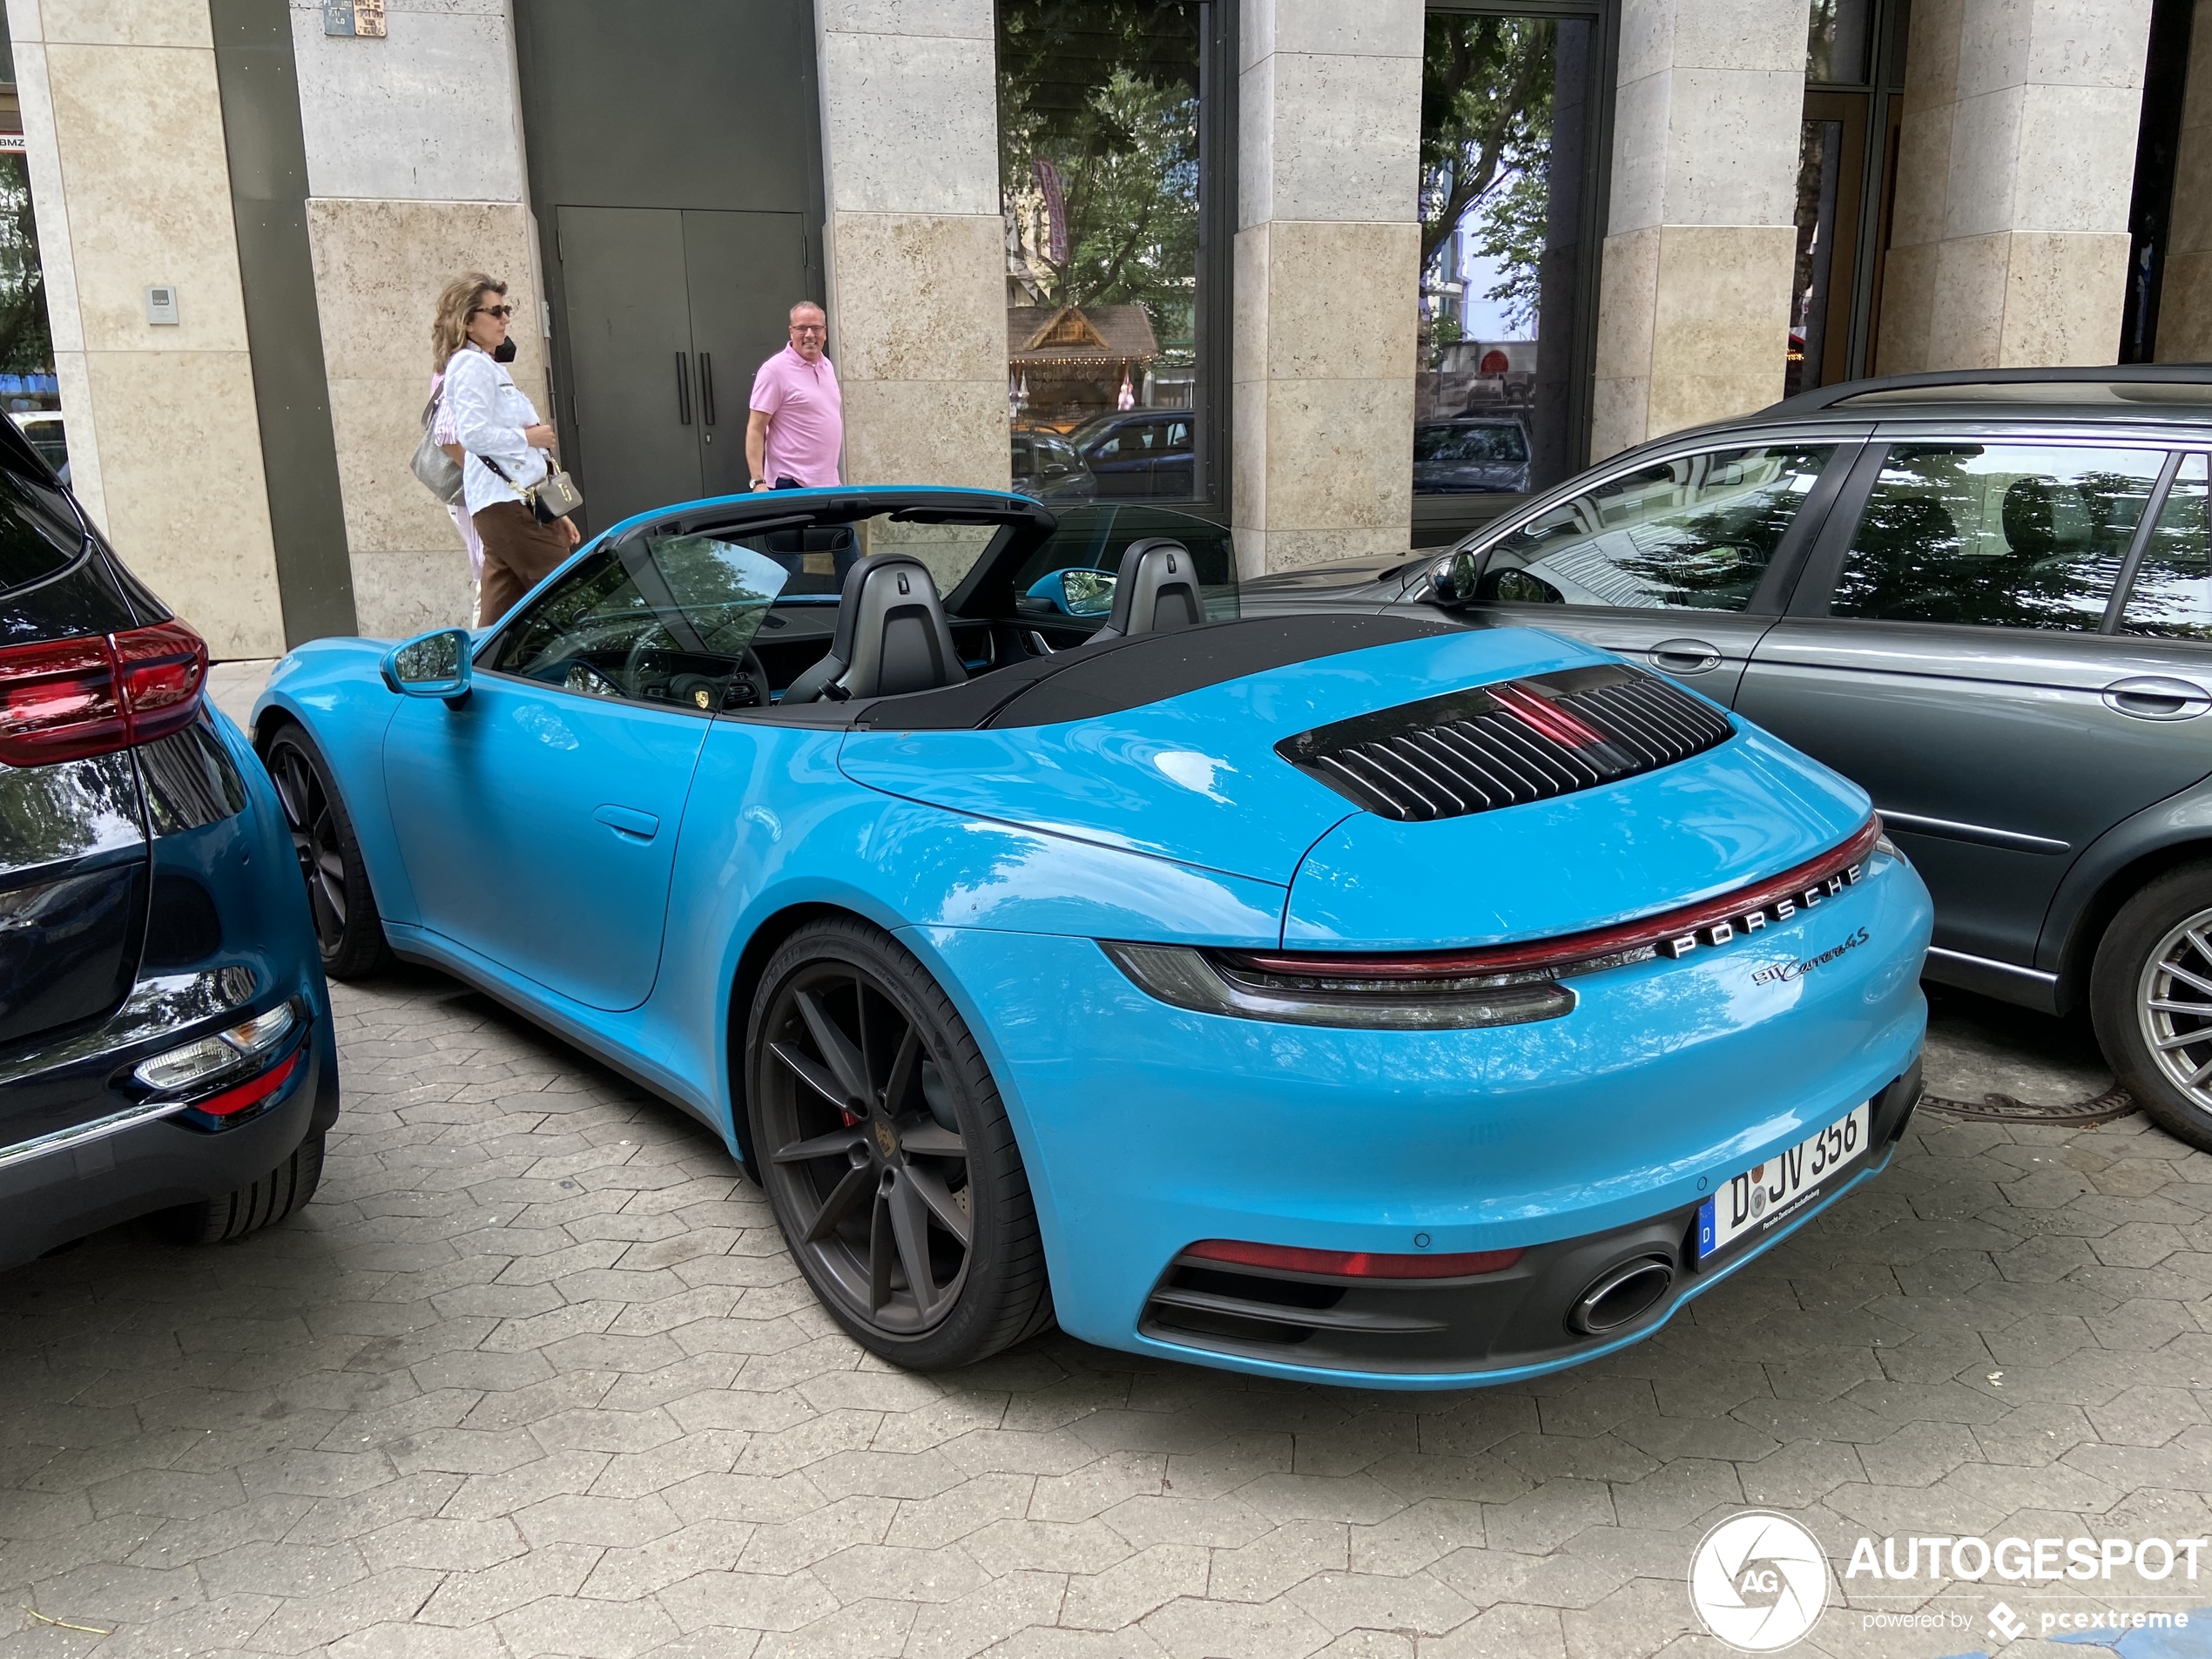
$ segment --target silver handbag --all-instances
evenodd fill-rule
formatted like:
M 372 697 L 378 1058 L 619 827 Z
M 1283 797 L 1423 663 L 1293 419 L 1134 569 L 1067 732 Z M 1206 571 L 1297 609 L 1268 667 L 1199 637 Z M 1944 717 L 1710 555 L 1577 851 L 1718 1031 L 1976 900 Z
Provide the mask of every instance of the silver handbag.
M 541 522 L 549 523 L 556 518 L 565 517 L 577 510 L 583 503 L 583 494 L 564 469 L 554 464 L 550 466 L 547 476 L 525 494 L 530 498 L 534 509 Z
M 421 419 L 421 435 L 412 458 L 411 468 L 417 479 L 443 503 L 449 505 L 460 497 L 463 486 L 463 470 L 433 438 L 435 421 L 441 395 L 434 395 L 426 406 Z

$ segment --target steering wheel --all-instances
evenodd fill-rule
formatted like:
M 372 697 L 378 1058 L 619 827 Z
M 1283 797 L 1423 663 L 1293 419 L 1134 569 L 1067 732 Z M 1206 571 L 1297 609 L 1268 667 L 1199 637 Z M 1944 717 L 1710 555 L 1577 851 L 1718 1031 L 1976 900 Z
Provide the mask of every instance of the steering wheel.
M 749 645 L 745 649 L 738 673 L 733 676 L 725 699 L 725 707 L 767 708 L 770 704 L 770 683 L 765 665 Z M 742 700 L 737 700 L 741 684 L 745 687 Z

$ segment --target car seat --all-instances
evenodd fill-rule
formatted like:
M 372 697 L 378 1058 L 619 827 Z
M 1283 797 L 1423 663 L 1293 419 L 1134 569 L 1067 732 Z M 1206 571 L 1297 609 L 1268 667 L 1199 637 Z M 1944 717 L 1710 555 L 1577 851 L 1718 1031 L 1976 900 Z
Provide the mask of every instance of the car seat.
M 1124 551 L 1119 570 L 1113 607 L 1107 624 L 1092 637 L 1094 642 L 1197 624 L 1206 620 L 1193 557 L 1184 544 L 1168 537 L 1151 537 L 1133 542 Z
M 906 553 L 885 553 L 861 559 L 846 574 L 830 652 L 793 680 L 781 699 L 786 704 L 897 695 L 961 683 L 967 678 L 930 573 L 921 561 Z

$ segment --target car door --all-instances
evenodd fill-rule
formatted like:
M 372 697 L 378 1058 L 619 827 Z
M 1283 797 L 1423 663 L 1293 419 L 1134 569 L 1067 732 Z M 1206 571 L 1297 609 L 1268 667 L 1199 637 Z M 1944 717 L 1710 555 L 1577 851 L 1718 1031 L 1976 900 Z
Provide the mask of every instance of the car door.
M 1454 556 L 1453 586 L 1474 602 L 1448 614 L 1475 626 L 1532 625 L 1566 634 L 1656 667 L 1722 704 L 1730 703 L 1754 646 L 1775 619 L 1791 575 L 1859 444 L 1856 436 L 1841 442 L 1796 439 L 1716 445 L 1602 476 L 1580 493 L 1549 505 L 1492 540 L 1473 542 Z
M 1186 415 L 1167 417 L 1159 426 L 1159 451 L 1154 462 L 1151 493 L 1159 499 L 1190 500 L 1195 496 L 1195 454 L 1192 421 Z
M 1155 449 L 1162 435 L 1157 422 L 1148 419 L 1121 421 L 1085 451 L 1085 460 L 1096 479 L 1097 494 L 1103 498 L 1142 498 L 1152 495 Z
M 684 595 L 711 589 L 737 610 L 763 611 L 786 574 L 765 556 L 710 537 L 635 535 L 578 563 L 516 612 L 477 654 L 472 693 L 456 706 L 432 699 L 406 698 L 387 734 L 384 765 L 395 826 L 425 927 L 574 1001 L 611 1011 L 641 1005 L 654 985 L 664 926 L 675 840 L 705 732 L 727 695 L 752 629 L 725 644 Z
M 1741 712 L 1862 784 L 1935 896 L 1938 954 L 2018 968 L 2031 965 L 2048 901 L 2074 858 L 2112 824 L 2212 772 L 2212 752 L 2194 718 L 2212 706 L 2212 679 L 2194 642 L 2119 635 L 2121 577 L 2148 534 L 2145 513 L 2174 464 L 2162 446 L 2082 436 L 1919 435 L 1869 448 L 1785 617 L 1758 644 L 1737 703 Z

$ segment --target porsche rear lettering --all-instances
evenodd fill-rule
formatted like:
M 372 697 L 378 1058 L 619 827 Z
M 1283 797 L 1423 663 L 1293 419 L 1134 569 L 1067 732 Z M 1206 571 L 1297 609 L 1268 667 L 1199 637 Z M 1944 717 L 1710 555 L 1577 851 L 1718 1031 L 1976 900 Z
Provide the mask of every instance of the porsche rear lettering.
M 1701 947 L 1714 948 L 1727 944 L 1742 935 L 1758 933 L 1769 926 L 1791 920 L 1802 910 L 1808 910 L 1862 880 L 1863 865 L 1855 863 L 1798 891 L 1760 907 L 1720 919 L 1660 942 L 1656 948 L 1662 955 L 1678 960 Z M 1760 978 L 1769 977 L 1773 970 L 1763 970 Z

